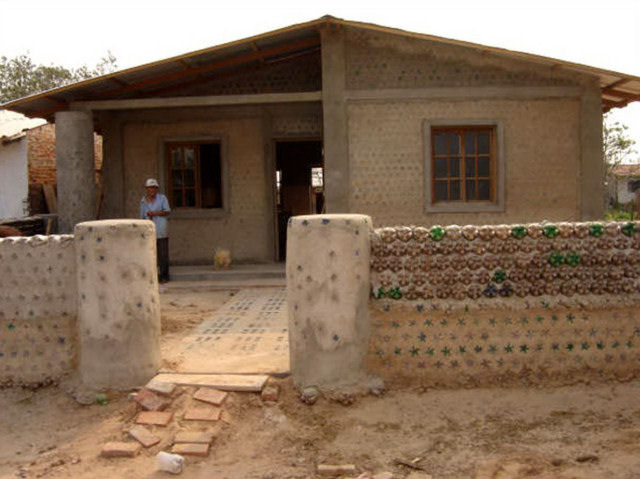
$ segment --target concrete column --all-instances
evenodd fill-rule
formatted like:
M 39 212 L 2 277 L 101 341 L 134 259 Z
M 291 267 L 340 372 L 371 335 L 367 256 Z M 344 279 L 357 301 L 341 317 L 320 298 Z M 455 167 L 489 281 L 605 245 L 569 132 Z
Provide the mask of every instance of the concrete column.
M 582 93 L 580 103 L 580 140 L 581 150 L 579 194 L 580 204 L 579 219 L 582 221 L 599 220 L 603 219 L 605 202 L 604 171 L 604 165 L 602 145 L 602 113 L 601 96 L 599 88 L 594 88 Z
M 346 100 L 345 102 L 346 74 L 344 29 L 337 25 L 326 25 L 321 30 L 322 95 L 323 111 L 324 143 L 324 184 L 325 210 L 330 213 L 349 213 L 349 167 Z
M 295 384 L 300 387 L 315 386 L 324 389 L 337 389 L 354 385 L 364 378 L 364 359 L 367 352 L 369 340 L 369 323 L 368 304 L 370 292 L 370 236 L 372 224 L 370 217 L 363 215 L 310 215 L 293 217 L 288 224 L 287 261 L 286 270 L 291 370 Z
M 115 115 L 108 112 L 103 112 L 101 116 L 103 143 L 102 186 L 104 196 L 100 218 L 108 219 L 111 218 L 125 218 L 124 170 L 123 149 L 123 133 L 122 123 Z
M 124 389 L 143 385 L 158 372 L 160 364 L 160 311 L 156 264 L 156 245 L 155 228 L 152 222 L 144 220 L 106 220 L 81 223 L 75 226 L 76 258 L 78 282 L 78 323 L 80 348 L 79 369 L 83 384 L 92 388 L 113 388 Z
M 55 114 L 56 138 L 57 192 L 58 200 L 59 229 L 61 233 L 68 233 L 73 231 L 74 225 L 80 222 L 95 219 L 95 206 L 94 157 L 93 122 L 91 111 L 60 111 Z

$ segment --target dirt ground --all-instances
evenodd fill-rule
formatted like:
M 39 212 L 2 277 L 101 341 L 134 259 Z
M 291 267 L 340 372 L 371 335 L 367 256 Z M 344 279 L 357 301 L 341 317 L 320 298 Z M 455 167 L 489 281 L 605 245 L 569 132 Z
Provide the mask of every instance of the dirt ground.
M 275 407 L 263 404 L 258 393 L 233 393 L 227 398 L 222 419 L 211 429 L 216 436 L 209 458 L 188 460 L 181 477 L 195 479 L 239 479 L 314 478 L 316 463 L 354 463 L 360 472 L 392 471 L 396 478 L 405 478 L 411 470 L 397 461 L 412 462 L 437 479 L 471 478 L 480 479 L 553 479 L 640 478 L 640 386 L 639 382 L 579 385 L 555 388 L 436 390 L 390 388 L 383 396 L 362 396 L 349 406 L 322 396 L 313 406 L 300 402 L 289 379 L 280 379 L 281 399 Z M 168 428 L 156 428 L 154 432 L 163 438 L 160 444 L 140 453 L 136 458 L 106 459 L 98 456 L 104 442 L 125 439 L 137 410 L 126 392 L 108 393 L 108 405 L 81 406 L 68 393 L 70 380 L 34 392 L 17 388 L 0 390 L 0 477 L 103 478 L 159 478 L 172 476 L 156 471 L 155 453 L 169 449 L 175 429 L 203 430 L 200 426 L 177 420 Z M 229 298 L 229 292 L 163 293 L 163 351 L 168 354 L 181 336 Z M 170 409 L 180 413 L 192 400 L 193 388 L 181 388 Z M 175 356 L 165 366 L 181 360 Z

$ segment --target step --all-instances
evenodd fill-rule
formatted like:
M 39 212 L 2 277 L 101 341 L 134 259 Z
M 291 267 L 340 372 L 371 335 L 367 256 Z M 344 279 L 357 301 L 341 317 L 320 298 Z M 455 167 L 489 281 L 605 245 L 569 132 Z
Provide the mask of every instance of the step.
M 172 266 L 170 269 L 170 278 L 171 282 L 213 281 L 234 282 L 240 281 L 274 279 L 285 280 L 285 268 L 283 263 L 270 263 L 268 264 L 258 264 L 236 265 L 227 270 L 216 270 L 210 265 L 182 266 Z

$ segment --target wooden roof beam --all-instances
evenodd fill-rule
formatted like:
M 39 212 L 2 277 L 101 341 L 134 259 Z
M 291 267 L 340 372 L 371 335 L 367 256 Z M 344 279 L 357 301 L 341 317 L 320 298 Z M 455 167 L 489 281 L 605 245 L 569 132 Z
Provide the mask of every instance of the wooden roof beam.
M 180 65 L 183 70 L 187 70 L 190 68 L 191 68 L 187 62 L 182 59 L 179 59 L 175 61 Z
M 625 100 L 634 101 L 640 101 L 640 95 L 623 91 L 612 89 L 606 89 L 608 90 L 602 92 L 609 96 L 613 96 L 625 99 Z
M 604 93 L 608 91 L 631 81 L 631 79 L 627 78 L 622 78 L 602 88 L 602 92 Z
M 227 67 L 239 65 L 271 56 L 303 49 L 319 44 L 318 38 L 309 38 L 280 46 L 258 51 L 253 51 L 249 53 L 235 57 L 225 58 L 207 65 L 197 67 L 193 67 L 179 72 L 163 75 L 128 85 L 95 95 L 93 99 L 105 98 L 113 95 L 117 95 L 176 80 L 190 76 L 196 76 L 200 74 Z
M 113 83 L 114 83 L 120 87 L 122 87 L 128 85 L 128 83 L 123 80 L 120 79 L 115 77 L 111 77 L 107 79 Z

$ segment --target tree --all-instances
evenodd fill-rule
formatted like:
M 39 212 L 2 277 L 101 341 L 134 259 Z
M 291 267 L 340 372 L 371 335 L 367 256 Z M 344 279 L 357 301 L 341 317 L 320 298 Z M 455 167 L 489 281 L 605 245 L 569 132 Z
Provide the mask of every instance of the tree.
M 634 149 L 635 141 L 627 136 L 628 127 L 618 122 L 614 122 L 609 114 L 605 114 L 603 120 L 603 153 L 605 161 L 605 166 L 606 178 L 610 178 L 614 168 L 629 159 L 633 155 L 637 153 Z
M 28 53 L 19 55 L 13 58 L 9 58 L 5 56 L 0 56 L 0 104 L 38 92 L 47 90 L 115 71 L 117 67 L 116 58 L 108 51 L 107 55 L 101 58 L 94 68 L 90 68 L 85 65 L 75 68 L 68 68 L 58 65 L 38 65 L 33 62 Z

